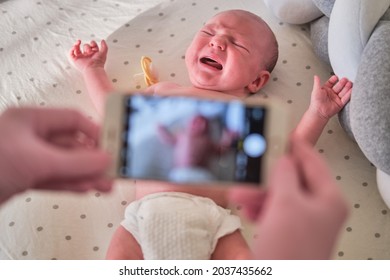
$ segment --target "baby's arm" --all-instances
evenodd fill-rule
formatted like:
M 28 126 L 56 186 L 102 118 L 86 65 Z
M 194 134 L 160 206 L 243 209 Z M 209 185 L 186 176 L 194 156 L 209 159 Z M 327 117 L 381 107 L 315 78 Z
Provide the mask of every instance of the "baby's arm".
M 348 79 L 344 78 L 340 80 L 334 75 L 321 87 L 319 76 L 315 76 L 313 90 L 311 96 L 311 100 L 309 108 L 304 114 L 301 120 L 292 134 L 292 137 L 297 139 L 304 140 L 313 145 L 315 145 L 323 130 L 330 118 L 338 113 L 347 103 L 350 99 L 352 90 L 352 84 Z
M 161 124 L 157 124 L 157 134 L 163 143 L 171 146 L 175 146 L 177 142 L 177 137 L 169 131 L 167 127 Z
M 79 39 L 72 48 L 69 55 L 71 60 L 76 68 L 81 72 L 90 96 L 99 113 L 103 113 L 104 104 L 106 96 L 109 92 L 113 90 L 113 87 L 104 69 L 108 48 L 106 42 L 102 39 L 100 48 L 94 40 L 89 44 L 84 44 L 83 51 L 80 49 L 81 43 Z

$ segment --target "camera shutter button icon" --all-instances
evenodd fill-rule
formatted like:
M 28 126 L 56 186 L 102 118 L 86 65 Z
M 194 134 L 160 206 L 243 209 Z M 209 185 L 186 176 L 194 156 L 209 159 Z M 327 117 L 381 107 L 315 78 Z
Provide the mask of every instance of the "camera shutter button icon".
M 254 157 L 259 157 L 264 154 L 264 153 L 266 149 L 266 142 L 263 136 L 259 134 L 255 133 L 251 133 L 244 139 L 243 146 L 244 153 L 251 157 L 256 158 Z

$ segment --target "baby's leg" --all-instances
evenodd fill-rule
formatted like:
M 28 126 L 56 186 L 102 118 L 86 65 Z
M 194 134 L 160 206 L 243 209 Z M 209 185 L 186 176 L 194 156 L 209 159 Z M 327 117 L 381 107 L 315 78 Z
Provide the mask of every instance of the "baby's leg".
M 106 255 L 106 259 L 117 260 L 143 260 L 143 256 L 142 251 L 140 246 L 132 234 L 126 230 L 123 226 L 119 226 L 119 227 L 114 234 L 112 238 Z
M 216 247 L 210 259 L 218 260 L 222 260 L 245 259 L 253 259 L 252 253 L 249 247 L 241 233 L 240 230 L 237 230 L 232 233 L 222 237 L 219 239 Z

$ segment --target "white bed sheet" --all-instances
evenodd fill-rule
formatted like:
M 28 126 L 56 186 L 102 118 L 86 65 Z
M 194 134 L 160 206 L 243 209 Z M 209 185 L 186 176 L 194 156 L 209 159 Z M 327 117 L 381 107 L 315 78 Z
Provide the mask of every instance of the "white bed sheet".
M 0 110 L 10 106 L 34 105 L 41 106 L 63 106 L 77 108 L 94 118 L 98 117 L 88 97 L 81 77 L 66 59 L 69 49 L 76 39 L 89 40 L 106 38 L 109 46 L 107 71 L 116 88 L 129 90 L 143 85 L 132 77 L 140 72 L 139 59 L 144 54 L 152 58 L 162 80 L 171 80 L 184 84 L 188 83 L 183 58 L 185 49 L 196 30 L 212 15 L 225 9 L 236 8 L 247 9 L 262 16 L 276 33 L 280 46 L 280 58 L 270 82 L 255 98 L 277 97 L 287 104 L 291 112 L 290 128 L 294 127 L 308 105 L 314 74 L 319 75 L 323 81 L 330 75 L 331 69 L 316 57 L 311 48 L 308 26 L 292 26 L 279 21 L 267 11 L 261 0 L 208 0 L 130 1 L 121 0 L 75 1 L 42 1 L 15 0 L 0 2 L 0 28 L 1 32 L 0 53 L 1 65 Z M 64 193 L 27 192 L 14 198 L 0 209 L 0 247 L 9 259 L 100 259 L 104 257 L 110 237 L 122 218 L 125 206 L 133 199 L 132 182 L 119 184 L 112 194 L 91 193 L 83 196 Z M 331 119 L 317 145 L 317 149 L 327 160 L 337 181 L 347 197 L 351 207 L 351 216 L 343 229 L 334 255 L 335 259 L 389 259 L 390 215 L 378 193 L 375 181 L 375 169 L 364 157 L 355 143 L 351 141 L 340 127 L 336 119 Z M 247 222 L 244 233 L 249 242 L 253 239 L 251 225 Z M 147 11 L 158 3 L 162 4 Z

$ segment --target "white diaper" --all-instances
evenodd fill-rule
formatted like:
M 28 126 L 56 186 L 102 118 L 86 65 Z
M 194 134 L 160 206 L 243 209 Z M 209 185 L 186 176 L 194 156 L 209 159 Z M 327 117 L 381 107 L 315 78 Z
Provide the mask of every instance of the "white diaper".
M 168 192 L 148 195 L 141 199 L 132 203 L 126 208 L 125 217 L 121 224 L 126 229 L 133 235 L 142 248 L 144 259 L 209 259 L 216 246 L 218 239 L 233 232 L 241 227 L 240 217 L 230 214 L 230 210 L 225 209 L 217 205 L 210 199 L 184 193 Z

